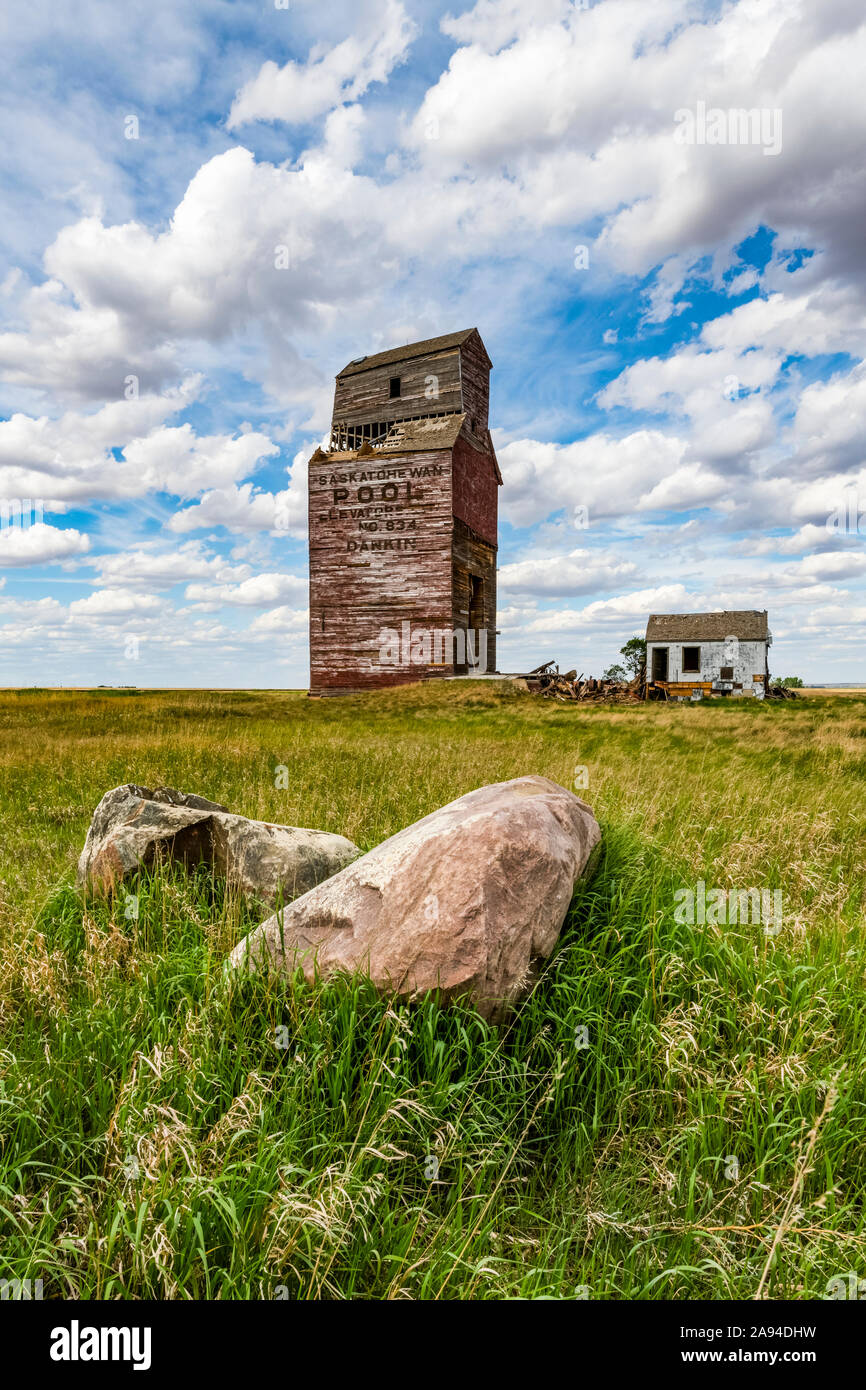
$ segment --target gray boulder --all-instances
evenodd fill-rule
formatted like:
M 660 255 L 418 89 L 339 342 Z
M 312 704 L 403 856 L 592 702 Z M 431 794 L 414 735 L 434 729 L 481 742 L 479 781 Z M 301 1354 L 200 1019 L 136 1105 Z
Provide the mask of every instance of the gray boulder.
M 350 863 L 361 852 L 350 840 L 336 834 L 251 820 L 231 813 L 226 807 L 199 796 L 163 787 L 154 790 L 128 783 L 108 791 L 95 810 L 78 866 L 78 887 L 98 895 L 107 895 L 140 869 L 151 867 L 159 856 L 191 866 L 203 862 L 245 894 L 273 906 L 303 894 Z
M 253 971 L 263 966 L 291 974 L 299 966 L 308 980 L 341 972 L 365 972 L 383 992 L 407 1000 L 435 991 L 442 1002 L 467 995 L 487 1018 L 498 1021 L 531 985 L 537 963 L 548 957 L 557 941 L 578 879 L 587 871 L 602 834 L 590 808 L 570 792 L 544 777 L 528 776 L 474 790 L 406 828 L 263 923 L 233 950 L 229 968 Z

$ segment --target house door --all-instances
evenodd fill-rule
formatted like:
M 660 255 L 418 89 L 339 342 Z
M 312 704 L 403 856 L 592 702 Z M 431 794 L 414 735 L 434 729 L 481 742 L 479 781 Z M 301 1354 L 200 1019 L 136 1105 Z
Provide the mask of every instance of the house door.
M 652 674 L 651 678 L 653 682 L 659 681 L 666 682 L 668 679 L 668 660 L 669 648 L 654 647 L 652 654 Z

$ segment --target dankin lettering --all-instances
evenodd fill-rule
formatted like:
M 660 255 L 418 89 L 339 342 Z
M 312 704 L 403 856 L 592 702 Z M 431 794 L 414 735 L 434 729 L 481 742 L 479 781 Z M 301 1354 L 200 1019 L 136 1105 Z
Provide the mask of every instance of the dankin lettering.
M 78 1320 L 73 1319 L 69 1327 L 55 1327 L 51 1333 L 50 1358 L 58 1362 L 81 1361 L 133 1361 L 133 1370 L 148 1370 L 151 1364 L 151 1329 L 147 1327 L 80 1327 Z

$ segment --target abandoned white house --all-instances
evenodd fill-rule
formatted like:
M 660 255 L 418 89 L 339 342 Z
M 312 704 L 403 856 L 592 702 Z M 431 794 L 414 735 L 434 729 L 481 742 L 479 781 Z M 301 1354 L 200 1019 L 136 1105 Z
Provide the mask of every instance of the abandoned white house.
M 767 611 L 748 610 L 682 614 L 652 614 L 646 630 L 648 685 L 664 689 L 669 698 L 689 698 L 708 694 L 763 697 L 769 686 L 768 654 L 772 639 L 769 629 Z

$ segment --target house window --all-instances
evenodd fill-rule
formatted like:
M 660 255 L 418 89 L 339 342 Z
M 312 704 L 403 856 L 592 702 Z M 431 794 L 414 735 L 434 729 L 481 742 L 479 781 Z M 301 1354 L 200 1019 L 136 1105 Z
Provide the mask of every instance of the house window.
M 682 647 L 682 672 L 700 673 L 700 647 L 696 646 Z
M 401 379 L 398 377 L 389 379 L 389 395 L 390 399 L 400 398 L 401 394 Z
M 733 666 L 722 666 L 720 669 L 720 679 L 724 681 L 733 681 L 734 670 Z

